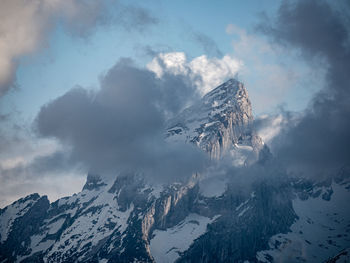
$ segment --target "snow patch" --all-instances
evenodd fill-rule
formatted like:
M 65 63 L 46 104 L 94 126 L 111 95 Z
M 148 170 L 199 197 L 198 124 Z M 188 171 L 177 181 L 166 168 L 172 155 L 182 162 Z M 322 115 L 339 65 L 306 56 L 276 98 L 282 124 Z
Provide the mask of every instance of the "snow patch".
M 127 221 L 134 208 L 133 204 L 124 212 L 119 210 L 117 202 L 113 199 L 114 195 L 106 191 L 103 189 L 99 191 L 84 191 L 80 193 L 74 198 L 78 201 L 77 206 L 81 206 L 83 204 L 89 204 L 84 209 L 79 211 L 80 216 L 76 219 L 72 225 L 65 229 L 61 236 L 59 241 L 56 242 L 46 257 L 50 257 L 54 253 L 59 253 L 60 255 L 69 256 L 71 252 L 77 249 L 76 253 L 82 252 L 82 249 L 86 246 L 94 247 L 104 238 L 117 230 L 122 234 L 128 226 Z
M 28 211 L 33 205 L 36 201 L 36 200 L 31 199 L 24 202 L 20 200 L 10 205 L 3 209 L 2 208 L 3 213 L 0 216 L 0 234 L 1 238 L 0 241 L 3 242 L 7 239 L 12 226 L 15 219 L 20 217 L 27 213 Z
M 329 201 L 322 199 L 322 193 L 316 198 L 311 197 L 306 200 L 297 199 L 293 200 L 293 207 L 299 218 L 290 228 L 291 232 L 284 234 L 278 234 L 272 237 L 269 242 L 270 249 L 263 251 L 257 252 L 257 259 L 263 262 L 269 262 L 265 256 L 268 255 L 272 256 L 276 262 L 322 262 L 327 259 L 330 255 L 336 255 L 342 248 L 349 247 L 350 241 L 350 216 L 349 209 L 350 191 L 338 184 L 332 182 L 331 186 L 334 192 Z
M 247 207 L 245 207 L 238 215 L 238 217 L 240 217 L 244 215 L 251 207 L 249 206 Z
M 58 231 L 62 226 L 65 221 L 65 218 L 61 218 L 51 224 L 50 226 L 49 224 L 49 229 L 48 234 L 54 234 L 58 232 Z
M 211 218 L 206 217 L 196 214 L 189 214 L 182 222 L 175 226 L 164 231 L 162 230 L 156 230 L 153 232 L 154 236 L 150 242 L 150 247 L 151 253 L 154 258 L 156 262 L 162 263 L 173 262 L 179 257 L 179 253 L 187 250 L 193 242 L 196 239 L 205 233 L 207 229 L 207 225 L 214 221 L 218 216 Z

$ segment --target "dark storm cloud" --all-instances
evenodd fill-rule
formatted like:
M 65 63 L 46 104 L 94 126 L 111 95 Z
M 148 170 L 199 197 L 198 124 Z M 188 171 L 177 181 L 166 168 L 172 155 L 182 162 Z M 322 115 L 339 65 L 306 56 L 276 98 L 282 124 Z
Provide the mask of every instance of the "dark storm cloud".
M 328 172 L 341 166 L 350 164 L 350 76 L 349 72 L 350 66 L 350 46 L 349 31 L 350 27 L 348 17 L 350 9 L 337 10 L 325 1 L 305 0 L 301 1 L 286 1 L 280 6 L 276 20 L 271 22 L 266 21 L 260 25 L 259 29 L 267 35 L 275 42 L 290 48 L 295 48 L 299 50 L 302 57 L 316 67 L 324 67 L 326 71 L 326 83 L 324 88 L 314 96 L 308 108 L 297 122 L 292 122 L 274 141 L 272 146 L 277 157 L 293 169 L 300 170 L 305 170 L 314 174 L 319 174 L 323 172 Z
M 119 171 L 128 170 L 138 171 L 159 179 L 171 180 L 175 177 L 180 178 L 200 170 L 203 165 L 204 157 L 200 150 L 191 145 L 169 143 L 164 140 L 165 122 L 166 118 L 175 114 L 185 106 L 195 95 L 195 89 L 187 84 L 181 77 L 165 76 L 158 80 L 152 72 L 136 68 L 127 58 L 117 63 L 101 80 L 101 88 L 97 91 L 88 91 L 82 88 L 75 88 L 43 107 L 37 117 L 37 129 L 42 136 L 57 138 L 66 145 L 71 146 L 71 157 L 73 161 L 84 163 L 90 171 L 103 174 L 114 174 Z

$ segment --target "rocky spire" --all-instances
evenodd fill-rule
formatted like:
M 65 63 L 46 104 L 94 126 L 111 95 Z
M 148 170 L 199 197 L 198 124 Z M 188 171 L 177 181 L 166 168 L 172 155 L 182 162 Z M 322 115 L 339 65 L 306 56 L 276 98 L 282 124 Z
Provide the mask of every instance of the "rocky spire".
M 257 136 L 252 127 L 253 118 L 251 104 L 247 91 L 243 83 L 235 79 L 230 79 L 224 83 L 205 95 L 198 103 L 186 109 L 176 118 L 172 122 L 172 124 L 168 130 L 168 136 L 169 140 L 181 140 L 187 142 L 193 142 L 201 148 L 209 153 L 212 158 L 217 159 L 221 157 L 224 153 L 233 149 L 237 150 L 245 146 L 250 147 L 253 152 L 258 153 L 263 145 L 262 140 Z

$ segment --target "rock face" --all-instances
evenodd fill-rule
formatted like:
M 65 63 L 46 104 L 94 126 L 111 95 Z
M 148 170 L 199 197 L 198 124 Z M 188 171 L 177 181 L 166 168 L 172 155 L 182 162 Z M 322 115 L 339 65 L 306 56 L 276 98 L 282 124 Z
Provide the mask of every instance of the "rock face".
M 242 83 L 234 79 L 230 79 L 207 94 L 196 104 L 186 109 L 178 116 L 170 121 L 168 132 L 169 140 L 190 142 L 194 143 L 204 150 L 209 153 L 212 158 L 219 159 L 224 154 L 231 150 L 236 152 L 240 149 L 250 150 L 258 154 L 263 147 L 263 143 L 261 139 L 252 128 L 253 118 L 251 104 L 247 91 Z
M 195 175 L 185 182 L 162 185 L 149 185 L 140 174 L 121 173 L 109 181 L 97 175 L 89 174 L 83 190 L 77 194 L 49 203 L 46 197 L 35 194 L 23 198 L 0 210 L 0 262 L 247 262 L 321 262 L 338 253 L 342 248 L 349 247 L 350 215 L 346 206 L 350 196 L 350 171 L 344 168 L 335 179 L 317 183 L 311 180 L 286 179 L 281 176 L 263 177 L 242 188 L 236 174 L 230 170 L 223 176 L 218 175 L 206 177 Z M 198 104 L 189 108 L 172 120 L 167 133 L 167 140 L 181 140 L 198 145 L 214 159 L 228 155 L 233 161 L 232 165 L 255 170 L 264 175 L 268 169 L 269 152 L 251 126 L 253 120 L 249 99 L 243 84 L 235 80 L 230 80 L 207 94 Z M 296 255 L 295 250 L 308 253 Z M 268 161 L 260 162 L 262 156 Z
M 350 262 L 350 248 L 348 248 L 343 250 L 335 256 L 327 260 L 326 263 L 339 263 L 344 262 L 342 263 Z

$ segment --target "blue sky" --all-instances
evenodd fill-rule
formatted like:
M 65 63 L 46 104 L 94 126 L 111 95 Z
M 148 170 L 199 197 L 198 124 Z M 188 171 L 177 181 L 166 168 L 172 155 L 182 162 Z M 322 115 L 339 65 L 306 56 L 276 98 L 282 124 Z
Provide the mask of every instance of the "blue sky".
M 20 63 L 16 73 L 19 89 L 11 91 L 2 101 L 3 109 L 8 112 L 16 110 L 22 113 L 25 119 L 33 119 L 35 115 L 43 104 L 63 94 L 71 88 L 77 85 L 85 87 L 97 88 L 99 76 L 107 71 L 120 57 L 130 57 L 141 66 L 145 66 L 153 57 L 146 54 L 145 47 L 151 47 L 156 51 L 169 52 L 176 51 L 185 53 L 189 59 L 204 55 L 211 57 L 217 55 L 206 52 L 201 44 L 193 38 L 193 34 L 204 34 L 215 42 L 222 55 L 230 54 L 236 57 L 240 57 L 239 50 L 235 53 L 235 46 L 231 43 L 239 37 L 227 34 L 226 29 L 228 25 L 232 24 L 246 31 L 253 36 L 262 37 L 255 33 L 254 28 L 258 22 L 262 12 L 273 15 L 279 5 L 278 1 L 219 1 L 157 1 L 149 1 L 141 3 L 158 21 L 158 24 L 149 26 L 143 31 L 131 31 L 114 25 L 98 26 L 89 36 L 82 38 L 71 34 L 61 26 L 55 27 L 49 35 L 45 44 L 36 51 L 19 58 Z M 279 100 L 260 108 L 254 110 L 256 114 L 273 111 L 278 104 L 285 105 L 292 110 L 301 110 L 306 104 L 312 92 L 304 89 L 295 88 L 301 84 L 296 82 L 294 90 L 285 92 Z M 264 92 L 263 87 L 258 87 L 264 74 L 252 72 L 248 74 L 239 74 L 248 86 L 248 90 L 251 94 L 254 103 L 254 94 Z M 269 58 L 269 54 L 265 55 L 258 54 L 262 62 L 279 64 L 283 62 Z M 288 61 L 286 68 L 292 64 L 300 68 L 300 64 L 297 59 L 293 61 Z M 242 57 L 242 61 L 248 69 L 252 61 L 245 61 L 246 57 Z M 133 1 L 134 6 L 139 6 L 141 2 Z

